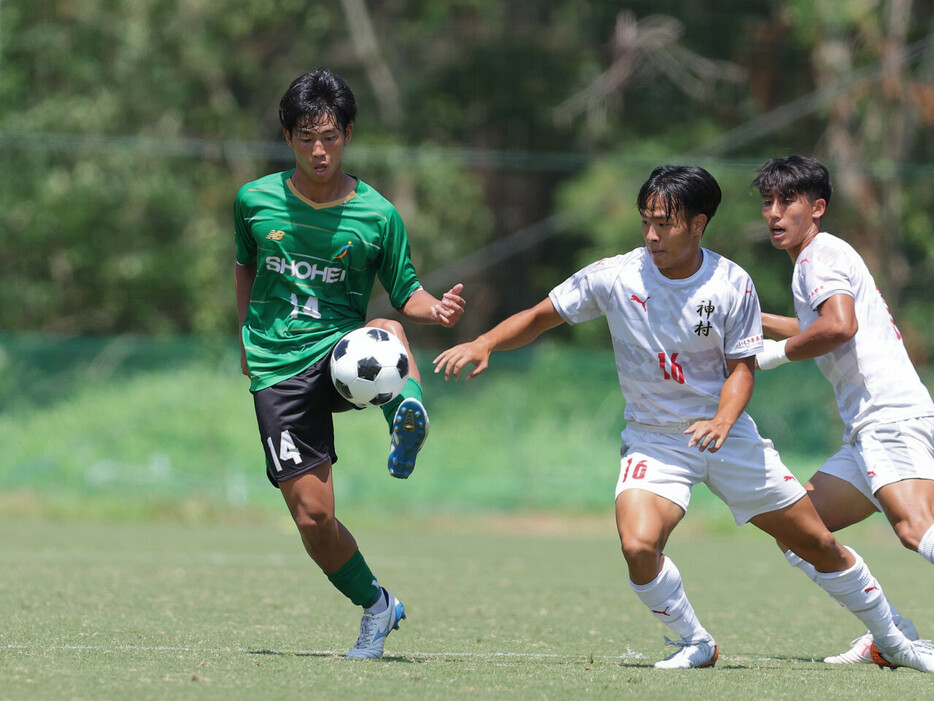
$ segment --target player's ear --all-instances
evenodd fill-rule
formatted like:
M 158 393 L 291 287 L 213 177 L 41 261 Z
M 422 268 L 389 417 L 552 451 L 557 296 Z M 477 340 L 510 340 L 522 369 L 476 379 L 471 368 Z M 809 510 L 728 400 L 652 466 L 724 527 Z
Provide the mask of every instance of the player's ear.
M 291 134 L 289 130 L 285 128 L 283 128 L 283 133 L 286 141 L 289 147 L 293 146 L 292 145 Z
M 708 220 L 707 214 L 698 214 L 692 218 L 690 226 L 692 235 L 695 234 L 699 236 L 702 235 L 706 227 Z
M 350 142 L 353 129 L 353 124 L 348 124 L 345 129 L 344 136 L 345 144 Z
M 819 219 L 825 214 L 827 205 L 826 199 L 819 198 L 812 203 L 812 216 Z

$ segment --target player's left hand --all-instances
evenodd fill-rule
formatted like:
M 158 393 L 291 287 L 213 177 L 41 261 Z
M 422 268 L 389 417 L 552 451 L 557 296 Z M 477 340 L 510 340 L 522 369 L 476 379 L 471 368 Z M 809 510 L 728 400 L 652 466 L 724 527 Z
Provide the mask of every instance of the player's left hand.
M 463 290 L 463 284 L 458 283 L 442 296 L 440 303 L 436 304 L 431 307 L 431 316 L 438 323 L 446 327 L 453 327 L 463 315 L 466 303 L 459 293 Z
M 708 451 L 712 453 L 717 451 L 722 446 L 728 435 L 731 425 L 726 425 L 725 421 L 715 419 L 696 421 L 683 434 L 693 434 L 688 444 L 689 448 L 697 446 L 700 452 Z

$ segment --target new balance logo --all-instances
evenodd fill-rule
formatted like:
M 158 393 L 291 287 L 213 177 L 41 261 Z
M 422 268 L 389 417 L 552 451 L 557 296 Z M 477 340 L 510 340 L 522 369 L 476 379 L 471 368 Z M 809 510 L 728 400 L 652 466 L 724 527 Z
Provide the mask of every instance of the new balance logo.
M 277 241 L 282 241 L 284 237 L 286 232 L 282 230 L 271 230 L 266 237 L 267 239 Z
M 635 302 L 642 306 L 643 310 L 647 312 L 647 308 L 646 306 L 647 302 L 650 298 L 650 296 L 646 296 L 645 300 L 641 300 L 637 295 L 633 294 L 630 299 Z

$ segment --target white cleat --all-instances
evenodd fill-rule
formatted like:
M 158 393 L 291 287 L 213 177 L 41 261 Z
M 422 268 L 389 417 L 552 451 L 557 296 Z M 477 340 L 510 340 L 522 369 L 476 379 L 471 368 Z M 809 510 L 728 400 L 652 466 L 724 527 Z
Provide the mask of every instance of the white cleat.
M 868 631 L 861 636 L 852 641 L 850 649 L 838 655 L 824 658 L 824 662 L 830 664 L 875 664 L 870 652 L 873 641 L 872 635 Z M 911 620 L 903 617 L 898 627 L 909 640 L 918 640 L 919 636 Z
M 883 668 L 895 669 L 901 667 L 906 667 L 928 673 L 934 673 L 934 646 L 931 641 L 923 640 L 910 641 L 910 646 L 901 650 L 882 653 L 874 642 L 871 646 L 870 651 L 873 662 Z
M 679 648 L 676 652 L 663 660 L 654 663 L 654 668 L 671 669 L 707 668 L 714 666 L 718 658 L 718 648 L 714 640 L 709 638 L 705 640 L 692 641 L 688 640 L 671 640 L 665 637 L 666 645 L 672 645 Z
M 406 618 L 405 610 L 403 604 L 385 589 L 382 590 L 388 601 L 388 606 L 386 610 L 378 614 L 364 613 L 360 626 L 360 634 L 354 646 L 347 654 L 346 658 L 363 659 L 378 659 L 382 657 L 386 639 L 392 630 L 398 629 L 400 621 Z

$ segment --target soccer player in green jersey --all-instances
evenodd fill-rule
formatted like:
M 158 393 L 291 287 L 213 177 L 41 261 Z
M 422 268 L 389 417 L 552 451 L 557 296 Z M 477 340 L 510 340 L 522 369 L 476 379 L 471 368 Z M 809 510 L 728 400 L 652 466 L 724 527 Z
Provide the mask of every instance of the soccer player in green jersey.
M 281 490 L 308 553 L 339 591 L 364 610 L 359 637 L 348 658 L 380 658 L 388 635 L 406 615 L 402 603 L 377 583 L 350 532 L 335 516 L 332 465 L 336 460 L 332 414 L 354 408 L 334 389 L 329 373 L 330 350 L 345 333 L 365 325 L 389 330 L 401 339 L 410 357 L 410 377 L 400 396 L 383 407 L 391 432 L 389 472 L 400 479 L 408 477 L 428 433 L 429 421 L 421 400 L 420 377 L 401 323 L 387 319 L 366 320 L 367 306 L 377 275 L 395 308 L 409 321 L 452 327 L 462 316 L 465 304 L 459 283 L 438 299 L 421 287 L 411 261 L 405 226 L 393 205 L 360 179 L 343 171 L 342 154 L 351 137 L 357 110 L 354 94 L 343 79 L 324 68 L 296 78 L 280 101 L 279 114 L 285 138 L 295 157 L 294 169 L 269 175 L 242 186 L 235 199 L 236 295 L 241 326 L 242 370 L 249 378 L 270 481 Z

